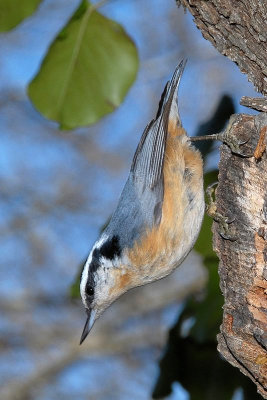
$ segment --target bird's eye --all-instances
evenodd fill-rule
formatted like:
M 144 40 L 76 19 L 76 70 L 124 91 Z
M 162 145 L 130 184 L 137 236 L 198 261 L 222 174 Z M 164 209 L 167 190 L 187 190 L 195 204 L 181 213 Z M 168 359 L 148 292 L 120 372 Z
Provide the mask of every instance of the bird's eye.
M 94 288 L 91 286 L 87 286 L 86 291 L 87 295 L 91 296 L 94 295 Z

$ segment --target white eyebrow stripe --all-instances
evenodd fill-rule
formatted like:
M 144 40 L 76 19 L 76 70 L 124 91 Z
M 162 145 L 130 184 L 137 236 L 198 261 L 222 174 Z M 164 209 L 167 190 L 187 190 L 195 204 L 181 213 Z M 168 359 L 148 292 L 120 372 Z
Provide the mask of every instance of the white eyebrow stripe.
M 89 267 L 92 260 L 92 256 L 93 252 L 95 249 L 99 249 L 102 245 L 108 238 L 107 235 L 103 234 L 95 243 L 88 257 L 83 270 L 80 285 L 80 291 L 83 303 L 86 307 L 86 295 L 85 290 L 88 278 L 89 271 Z
M 102 245 L 108 238 L 109 237 L 105 234 L 103 234 L 96 242 L 92 250 L 92 252 L 95 248 L 99 249 Z
M 85 290 L 88 277 L 89 267 L 90 264 L 92 260 L 92 255 L 94 248 L 93 248 L 90 253 L 85 264 L 82 274 L 82 276 L 80 284 L 80 291 L 83 303 L 86 307 L 86 299 Z

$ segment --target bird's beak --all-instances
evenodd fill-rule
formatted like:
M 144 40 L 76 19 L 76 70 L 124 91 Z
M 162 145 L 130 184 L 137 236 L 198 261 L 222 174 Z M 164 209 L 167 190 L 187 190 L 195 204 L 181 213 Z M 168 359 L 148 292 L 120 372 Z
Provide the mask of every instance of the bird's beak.
M 86 311 L 87 315 L 87 319 L 82 333 L 80 341 L 80 346 L 86 338 L 90 331 L 95 321 L 96 313 L 96 311 L 88 309 Z

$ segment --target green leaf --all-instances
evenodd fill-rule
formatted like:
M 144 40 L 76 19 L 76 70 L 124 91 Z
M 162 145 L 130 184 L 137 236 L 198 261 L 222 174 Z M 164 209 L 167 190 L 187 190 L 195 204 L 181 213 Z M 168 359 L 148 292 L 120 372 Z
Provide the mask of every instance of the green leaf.
M 133 82 L 136 76 L 138 65 L 138 57 L 136 48 L 133 42 L 119 24 L 105 17 L 95 10 L 94 6 L 82 0 L 78 8 L 70 20 L 54 41 L 45 57 L 38 73 L 30 84 L 28 89 L 30 98 L 38 110 L 45 116 L 60 123 L 61 128 L 70 129 L 95 123 L 105 115 L 111 112 L 119 106 Z
M 10 30 L 16 26 L 22 21 L 33 13 L 41 2 L 41 0 L 0 0 L 0 32 L 4 32 Z

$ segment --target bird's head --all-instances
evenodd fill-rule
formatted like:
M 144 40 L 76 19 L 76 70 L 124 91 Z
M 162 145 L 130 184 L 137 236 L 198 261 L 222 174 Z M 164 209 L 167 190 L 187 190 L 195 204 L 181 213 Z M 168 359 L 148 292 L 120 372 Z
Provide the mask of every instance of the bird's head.
M 85 326 L 81 337 L 80 344 L 84 341 L 91 329 L 95 321 L 103 312 L 108 306 L 131 287 L 131 275 L 123 262 L 123 257 L 119 242 L 119 238 L 115 236 L 108 238 L 104 233 L 93 247 L 86 262 L 81 276 L 80 289 L 82 300 L 86 310 L 87 318 Z

